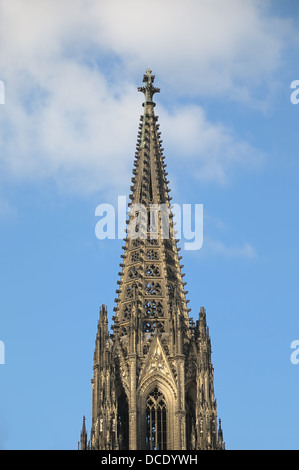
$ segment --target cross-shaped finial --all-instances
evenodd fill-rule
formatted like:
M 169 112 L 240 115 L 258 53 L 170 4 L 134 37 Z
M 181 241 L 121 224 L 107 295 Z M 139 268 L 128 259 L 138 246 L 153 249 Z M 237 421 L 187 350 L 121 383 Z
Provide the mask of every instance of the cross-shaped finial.
M 153 86 L 154 78 L 155 80 L 155 75 L 150 74 L 152 71 L 148 68 L 147 68 L 143 78 L 143 81 L 146 85 L 142 87 L 138 87 L 138 91 L 143 92 L 145 95 L 145 103 L 153 102 L 152 101 L 152 100 L 154 93 L 159 93 L 160 89 L 156 87 Z

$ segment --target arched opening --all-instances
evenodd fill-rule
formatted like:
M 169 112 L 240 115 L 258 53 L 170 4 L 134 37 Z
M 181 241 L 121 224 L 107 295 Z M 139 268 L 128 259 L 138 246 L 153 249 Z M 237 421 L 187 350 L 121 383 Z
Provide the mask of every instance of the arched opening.
M 191 386 L 188 390 L 186 394 L 186 442 L 188 450 L 192 450 L 196 449 L 197 436 L 196 431 L 196 427 L 195 404 L 196 388 Z
M 146 402 L 146 448 L 149 450 L 167 450 L 167 408 L 165 398 L 163 394 L 156 387 L 148 396 Z
M 117 432 L 118 438 L 119 450 L 129 450 L 129 418 L 127 398 L 125 392 L 123 391 L 118 400 L 118 405 L 117 428 Z

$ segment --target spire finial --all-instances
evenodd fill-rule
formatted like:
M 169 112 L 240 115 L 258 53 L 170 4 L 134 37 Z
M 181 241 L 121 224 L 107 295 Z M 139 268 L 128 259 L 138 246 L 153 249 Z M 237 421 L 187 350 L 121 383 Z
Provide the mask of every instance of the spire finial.
M 85 422 L 85 416 L 83 416 L 83 423 L 81 432 L 80 441 L 81 446 L 81 450 L 87 450 L 87 436 Z
M 85 432 L 86 431 L 85 420 L 85 415 L 83 415 L 83 419 L 82 432 Z
M 145 104 L 149 103 L 153 103 L 153 101 L 152 101 L 154 93 L 159 93 L 160 89 L 156 87 L 153 86 L 154 81 L 155 79 L 155 75 L 152 75 L 152 71 L 148 68 L 147 68 L 143 78 L 143 83 L 144 81 L 145 85 L 146 86 L 138 87 L 138 91 L 143 92 L 145 95 Z

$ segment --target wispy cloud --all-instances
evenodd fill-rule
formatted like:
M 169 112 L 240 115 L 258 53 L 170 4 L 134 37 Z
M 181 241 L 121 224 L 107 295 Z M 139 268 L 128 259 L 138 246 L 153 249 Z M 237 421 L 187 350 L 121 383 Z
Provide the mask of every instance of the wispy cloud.
M 10 217 L 16 215 L 17 211 L 17 210 L 9 201 L 5 199 L 0 197 L 0 219 Z
M 1 178 L 13 181 L 38 181 L 48 178 L 53 178 L 62 189 L 86 192 L 101 189 L 106 192 L 114 188 L 122 190 L 123 175 L 131 166 L 142 99 L 136 92 L 137 81 L 148 64 L 159 76 L 159 84 L 170 101 L 176 103 L 175 112 L 159 105 L 159 113 L 163 119 L 163 130 L 174 159 L 183 152 L 189 163 L 190 172 L 199 179 L 225 184 L 235 170 L 259 165 L 263 154 L 224 125 L 209 121 L 200 106 L 181 106 L 179 98 L 183 96 L 200 97 L 203 93 L 249 104 L 257 101 L 259 86 L 266 87 L 270 77 L 279 69 L 283 52 L 293 31 L 292 22 L 272 17 L 267 8 L 257 1 L 217 0 L 175 2 L 152 0 L 149 17 L 145 16 L 143 3 L 136 0 L 120 1 L 46 0 L 42 2 L 14 0 L 0 3 L 0 69 L 6 85 L 6 104 L 1 109 L 0 122 Z
M 199 180 L 206 181 L 215 181 L 221 184 L 226 184 L 230 179 L 233 172 L 238 169 L 242 168 L 247 170 L 260 167 L 264 161 L 265 157 L 262 152 L 245 141 L 238 138 L 233 131 L 222 124 L 209 122 L 203 110 L 200 106 L 183 106 L 174 114 L 169 114 L 162 109 L 161 116 L 161 120 L 163 120 L 163 128 L 167 143 L 167 147 L 173 157 L 187 162 L 193 176 Z
M 236 258 L 240 258 L 254 259 L 258 257 L 257 252 L 255 248 L 251 244 L 247 243 L 240 245 L 227 244 L 222 241 L 212 239 L 205 236 L 203 248 L 209 254 L 217 255 L 222 256 L 228 259 Z

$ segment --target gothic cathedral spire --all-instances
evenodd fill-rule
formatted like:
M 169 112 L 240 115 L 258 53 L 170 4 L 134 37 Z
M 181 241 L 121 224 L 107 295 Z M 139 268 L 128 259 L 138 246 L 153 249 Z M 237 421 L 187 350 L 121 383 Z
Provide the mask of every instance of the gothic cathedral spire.
M 88 446 L 84 421 L 81 437 L 81 449 L 88 448 L 105 450 L 167 450 L 224 449 L 222 428 L 217 426 L 217 410 L 213 384 L 213 368 L 211 360 L 211 344 L 207 326 L 205 309 L 201 308 L 196 325 L 189 316 L 185 287 L 175 233 L 165 164 L 157 117 L 154 112 L 153 95 L 161 91 L 153 85 L 155 77 L 148 68 L 143 78 L 144 86 L 137 89 L 145 94 L 144 112 L 140 119 L 138 138 L 133 173 L 125 243 L 118 290 L 112 329 L 114 334 L 109 334 L 106 306 L 101 307 L 95 344 L 91 436 Z

